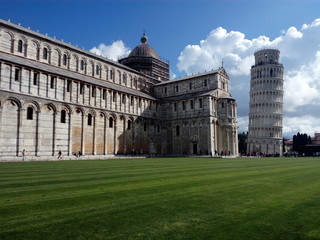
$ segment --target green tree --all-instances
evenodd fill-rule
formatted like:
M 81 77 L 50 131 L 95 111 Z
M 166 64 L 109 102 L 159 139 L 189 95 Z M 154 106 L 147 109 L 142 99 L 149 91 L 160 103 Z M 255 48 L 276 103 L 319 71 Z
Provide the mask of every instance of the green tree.
M 244 133 L 240 134 L 238 134 L 238 143 L 239 153 L 242 155 L 246 154 L 247 150 L 247 133 L 242 132 Z
M 294 135 L 293 138 L 293 151 L 295 151 L 299 153 L 300 155 L 304 152 L 302 152 L 302 147 L 306 145 L 311 143 L 311 137 L 309 136 L 305 133 L 301 134 L 298 131 L 297 135 Z

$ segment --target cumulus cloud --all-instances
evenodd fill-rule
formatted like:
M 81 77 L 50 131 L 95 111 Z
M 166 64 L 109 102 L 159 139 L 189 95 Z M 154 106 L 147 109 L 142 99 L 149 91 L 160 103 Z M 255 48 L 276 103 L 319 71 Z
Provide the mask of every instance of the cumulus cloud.
M 261 36 L 251 39 L 247 39 L 244 33 L 236 31 L 228 31 L 221 27 L 212 30 L 204 40 L 200 40 L 198 45 L 189 45 L 184 48 L 179 57 L 177 66 L 180 71 L 190 74 L 218 68 L 223 63 L 231 79 L 231 89 L 233 96 L 237 99 L 238 107 L 238 112 L 239 132 L 247 131 L 248 105 L 249 99 L 250 69 L 254 62 L 254 52 L 261 48 L 276 48 L 280 50 L 280 61 L 284 66 L 285 70 L 284 101 L 284 136 L 290 137 L 299 131 L 312 135 L 315 130 L 320 131 L 320 122 L 319 124 L 320 112 L 318 110 L 320 106 L 320 19 L 315 19 L 311 24 L 303 24 L 301 28 L 294 26 L 282 31 L 280 35 L 272 40 L 266 36 Z M 308 117 L 303 117 L 308 114 Z
M 286 112 L 295 112 L 299 111 L 301 107 L 308 105 L 313 105 L 316 107 L 320 105 L 320 51 L 317 51 L 314 59 L 310 61 L 296 69 L 288 70 L 286 75 L 285 94 L 285 99 L 288 104 L 286 104 Z
M 313 133 L 318 132 L 320 132 L 320 128 L 319 119 L 314 116 L 306 115 L 304 116 L 292 117 L 284 118 L 284 127 L 283 131 L 285 132 L 289 132 L 295 134 L 298 132 L 303 133 L 307 133 L 313 137 Z M 298 125 L 296 124 L 299 123 Z
M 90 52 L 100 55 L 112 60 L 117 61 L 120 57 L 124 57 L 128 55 L 130 52 L 130 48 L 126 47 L 122 40 L 119 40 L 114 42 L 110 45 L 106 45 L 102 43 L 97 47 L 92 47 L 94 48 L 90 49 Z

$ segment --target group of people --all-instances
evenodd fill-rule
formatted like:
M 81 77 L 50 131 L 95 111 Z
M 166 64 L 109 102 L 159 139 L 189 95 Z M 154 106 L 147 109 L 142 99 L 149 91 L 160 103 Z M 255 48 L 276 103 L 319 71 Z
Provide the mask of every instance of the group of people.
M 22 160 L 25 161 L 26 159 L 26 151 L 24 148 L 22 151 Z M 62 152 L 59 150 L 58 152 L 57 159 L 62 159 Z

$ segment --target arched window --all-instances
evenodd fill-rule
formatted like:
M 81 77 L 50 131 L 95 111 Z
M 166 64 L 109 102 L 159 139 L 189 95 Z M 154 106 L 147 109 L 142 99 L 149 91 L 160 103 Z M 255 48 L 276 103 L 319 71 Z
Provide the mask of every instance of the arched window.
M 110 70 L 110 78 L 112 81 L 113 77 L 113 70 Z
M 113 102 L 116 102 L 116 96 L 117 96 L 115 92 L 113 92 Z
M 110 117 L 109 120 L 109 128 L 113 128 L 113 121 L 114 121 L 112 117 Z
M 82 83 L 80 83 L 80 94 L 82 95 L 84 92 L 84 84 Z
M 204 79 L 204 87 L 207 87 L 208 81 L 207 83 L 207 79 Z
M 81 60 L 80 63 L 80 70 L 83 71 L 84 69 L 84 64 L 85 66 L 84 60 Z
M 88 125 L 91 126 L 92 124 L 92 115 L 90 114 L 88 114 Z
M 46 60 L 48 59 L 48 49 L 47 48 L 43 48 L 43 59 Z
M 70 92 L 71 91 L 72 83 L 71 81 L 67 81 L 67 92 Z
M 50 81 L 50 88 L 53 89 L 54 89 L 55 83 L 55 77 L 53 76 L 51 76 Z
M 128 125 L 127 129 L 130 130 L 131 130 L 131 120 L 128 120 Z
M 28 120 L 32 120 L 33 118 L 33 108 L 32 107 L 28 107 L 27 110 L 27 118 Z
M 178 124 L 176 127 L 176 136 L 179 136 L 180 134 L 180 126 Z
M 91 63 L 92 70 L 91 74 L 92 72 L 92 76 L 94 76 L 95 70 L 94 72 L 95 67 L 94 63 Z
M 65 54 L 63 54 L 63 65 L 66 66 L 67 64 L 67 55 Z
M 92 88 L 91 96 L 94 97 L 96 96 L 96 89 L 97 88 L 93 87 Z
M 147 131 L 147 124 L 148 123 L 144 122 L 144 131 Z
M 60 122 L 62 123 L 66 123 L 66 112 L 67 111 L 63 110 L 61 112 L 61 117 Z
M 100 69 L 99 65 L 96 65 L 96 75 L 99 75 L 100 73 Z
M 38 83 L 38 79 L 39 73 L 35 72 L 34 71 L 33 78 L 33 85 L 37 85 Z
M 24 41 L 20 40 L 18 42 L 18 52 L 22 53 L 23 51 L 23 42 Z
M 14 75 L 15 81 L 19 81 L 20 77 L 20 70 L 21 69 L 17 68 L 15 70 L 15 77 Z

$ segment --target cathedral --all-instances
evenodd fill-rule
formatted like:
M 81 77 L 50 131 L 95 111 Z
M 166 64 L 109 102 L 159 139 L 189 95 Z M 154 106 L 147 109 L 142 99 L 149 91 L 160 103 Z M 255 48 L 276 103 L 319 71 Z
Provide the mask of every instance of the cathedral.
M 148 43 L 148 39 L 145 34 L 140 38 L 141 43 L 131 51 L 129 55 L 117 61 L 113 61 L 59 40 L 6 21 L 0 20 L 0 160 L 21 161 L 25 156 L 27 160 L 52 160 L 57 158 L 58 153 L 62 154 L 63 159 L 76 159 L 80 157 L 86 159 L 103 159 L 123 155 L 174 156 L 201 155 L 238 156 L 236 102 L 230 93 L 230 80 L 223 66 L 215 70 L 175 79 L 169 81 L 169 63 L 161 58 L 158 54 Z

